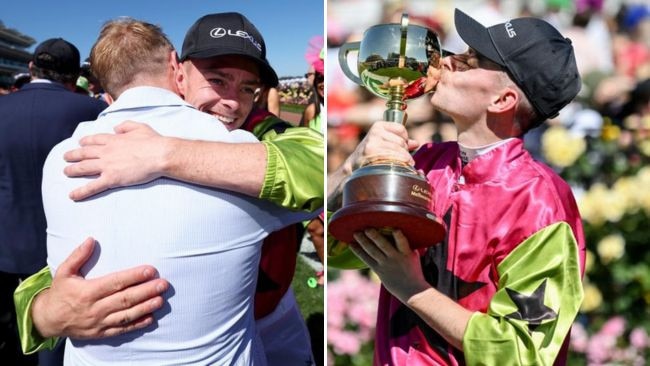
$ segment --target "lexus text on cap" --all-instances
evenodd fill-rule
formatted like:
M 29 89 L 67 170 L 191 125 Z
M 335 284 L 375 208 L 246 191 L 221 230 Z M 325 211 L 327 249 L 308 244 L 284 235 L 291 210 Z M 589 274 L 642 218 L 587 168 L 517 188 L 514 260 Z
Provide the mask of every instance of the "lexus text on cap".
M 459 35 L 476 52 L 505 68 L 515 83 L 520 87 L 542 119 L 555 117 L 561 109 L 575 98 L 581 87 L 581 80 L 578 72 L 573 48 L 569 39 L 562 36 L 558 30 L 544 20 L 530 17 L 515 19 L 486 28 L 463 12 L 455 9 L 455 25 Z
M 37 67 L 57 72 L 63 74 L 78 74 L 80 70 L 80 55 L 78 49 L 72 44 L 61 38 L 53 38 L 40 43 L 35 49 L 32 61 Z
M 247 57 L 255 61 L 259 67 L 260 77 L 263 83 L 268 86 L 275 87 L 278 83 L 277 75 L 266 59 L 266 46 L 263 38 L 255 26 L 241 14 L 233 12 L 229 13 L 219 13 L 206 15 L 197 20 L 187 32 L 182 46 L 181 61 L 191 58 L 197 58 L 201 59 L 229 55 L 238 55 Z

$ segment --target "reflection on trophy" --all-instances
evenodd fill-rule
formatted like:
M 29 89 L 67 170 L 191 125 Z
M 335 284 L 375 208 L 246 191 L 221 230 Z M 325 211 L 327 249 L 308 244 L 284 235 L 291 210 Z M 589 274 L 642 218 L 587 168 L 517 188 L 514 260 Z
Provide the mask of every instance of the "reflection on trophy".
M 338 240 L 349 243 L 354 242 L 353 233 L 369 228 L 377 228 L 381 230 L 400 229 L 406 235 L 412 248 L 428 247 L 444 239 L 445 229 L 442 221 L 432 213 L 432 195 L 428 182 L 410 166 L 391 160 L 378 160 L 370 163 L 355 171 L 344 184 L 342 208 L 334 213 L 328 226 L 330 233 Z M 384 120 L 405 124 L 407 118 L 405 100 L 422 94 L 429 65 L 438 68 L 441 55 L 440 43 L 435 32 L 420 26 L 408 25 L 408 16 L 403 14 L 401 24 L 380 24 L 367 29 L 361 41 L 343 44 L 339 53 L 339 62 L 346 76 L 378 96 L 388 100 Z M 358 51 L 358 76 L 350 71 L 347 60 L 350 51 Z

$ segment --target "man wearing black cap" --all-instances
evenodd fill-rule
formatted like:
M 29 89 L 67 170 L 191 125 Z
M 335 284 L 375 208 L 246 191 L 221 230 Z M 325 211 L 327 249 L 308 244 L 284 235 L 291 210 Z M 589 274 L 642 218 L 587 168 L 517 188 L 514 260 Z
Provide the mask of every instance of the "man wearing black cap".
M 227 76 L 230 70 L 249 69 L 260 78 L 262 88 L 276 87 L 278 83 L 277 75 L 266 59 L 266 46 L 262 36 L 253 24 L 240 13 L 218 13 L 204 16 L 196 21 L 188 31 L 185 37 L 180 58 L 182 63 L 179 75 L 181 93 L 186 101 L 203 111 L 212 114 L 231 130 L 242 128 L 252 132 L 263 142 L 275 144 L 287 165 L 283 170 L 287 173 L 286 180 L 298 186 L 297 192 L 301 192 L 312 200 L 322 197 L 322 158 L 324 151 L 321 135 L 303 128 L 296 128 L 267 112 L 254 109 L 254 104 L 231 96 L 232 86 L 238 80 Z M 290 286 L 295 270 L 300 234 L 304 231 L 302 227 L 291 226 L 273 233 L 264 243 L 254 307 L 258 330 L 262 340 L 269 365 L 313 364 L 308 333 Z M 264 186 L 268 186 L 270 177 L 277 182 L 279 172 L 267 169 Z M 288 200 L 282 202 L 271 195 L 265 197 L 279 204 L 286 205 Z M 215 152 L 206 151 L 199 155 L 215 157 Z M 243 80 L 244 87 L 255 88 L 249 81 Z M 256 196 L 264 197 L 264 187 L 261 193 L 254 192 Z M 184 179 L 183 171 L 178 171 L 178 178 Z M 254 155 L 247 155 L 244 160 L 255 159 Z M 263 94 L 256 89 L 256 100 Z M 281 196 L 295 193 L 289 190 Z M 308 207 L 292 206 L 303 210 Z M 192 148 L 190 141 L 186 148 Z M 240 185 L 244 182 L 234 182 Z
M 75 46 L 59 37 L 44 41 L 37 46 L 29 66 L 32 81 L 15 92 L 0 99 L 0 185 L 0 282 L 0 346 L 0 359 L 9 364 L 19 365 L 25 357 L 21 354 L 16 331 L 12 295 L 20 280 L 32 274 L 45 265 L 46 252 L 45 245 L 45 230 L 46 226 L 41 197 L 41 184 L 43 163 L 50 149 L 60 141 L 70 136 L 80 121 L 94 120 L 107 105 L 91 98 L 78 95 L 72 92 L 79 73 L 79 52 Z
M 328 184 L 333 195 L 339 194 L 343 178 L 369 157 L 383 156 L 413 164 L 426 175 L 434 195 L 433 212 L 446 223 L 447 233 L 443 240 L 424 250 L 411 251 L 407 238 L 398 229 L 386 237 L 373 228 L 355 234 L 355 242 L 350 247 L 353 253 L 378 274 L 383 284 L 380 294 L 374 365 L 488 364 L 565 364 L 568 345 L 568 334 L 583 297 L 581 276 L 584 269 L 585 247 L 580 217 L 570 187 L 549 168 L 533 160 L 523 146 L 522 135 L 555 115 L 576 96 L 581 86 L 571 43 L 549 24 L 539 19 L 521 18 L 486 28 L 464 13 L 456 9 L 455 24 L 459 34 L 470 47 L 466 53 L 444 57 L 438 70 L 430 69 L 430 84 L 436 88 L 430 100 L 434 107 L 452 117 L 458 130 L 458 141 L 423 145 L 412 158 L 407 150 L 416 148 L 401 125 L 377 122 L 340 170 L 331 175 Z

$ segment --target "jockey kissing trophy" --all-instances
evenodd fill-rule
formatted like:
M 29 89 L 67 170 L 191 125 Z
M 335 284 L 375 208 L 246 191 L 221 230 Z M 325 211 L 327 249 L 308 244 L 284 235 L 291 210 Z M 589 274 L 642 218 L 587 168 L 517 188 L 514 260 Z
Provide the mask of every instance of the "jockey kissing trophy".
M 430 247 L 444 238 L 445 228 L 441 220 L 432 213 L 432 195 L 429 183 L 410 166 L 399 162 L 385 159 L 373 161 L 358 169 L 348 178 L 343 187 L 342 208 L 335 212 L 328 225 L 329 232 L 337 239 L 346 243 L 354 242 L 353 233 L 369 228 L 377 228 L 385 232 L 390 229 L 400 229 L 405 234 L 412 248 Z M 438 69 L 442 53 L 437 34 L 427 28 L 408 24 L 408 15 L 402 14 L 401 24 L 381 24 L 373 26 L 366 30 L 361 41 L 347 43 L 341 46 L 339 53 L 339 62 L 346 76 L 358 84 L 363 86 L 377 96 L 388 100 L 384 120 L 404 124 L 407 118 L 405 100 L 422 95 L 429 65 Z M 357 67 L 359 77 L 350 71 L 347 60 L 349 51 L 358 51 Z

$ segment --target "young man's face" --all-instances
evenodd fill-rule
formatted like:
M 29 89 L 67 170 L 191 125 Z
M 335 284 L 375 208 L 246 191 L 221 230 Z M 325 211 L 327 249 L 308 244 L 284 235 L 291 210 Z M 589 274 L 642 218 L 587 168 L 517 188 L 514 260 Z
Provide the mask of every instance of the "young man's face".
M 229 55 L 203 59 L 191 59 L 184 61 L 177 76 L 177 84 L 185 100 L 203 112 L 211 114 L 223 123 L 230 130 L 238 129 L 242 126 L 252 109 L 256 98 L 262 86 L 259 76 L 259 70 L 255 62 L 243 56 Z
M 440 70 L 435 72 L 438 79 L 435 91 L 431 97 L 431 102 L 435 108 L 452 116 L 473 120 L 485 112 L 488 106 L 500 92 L 500 76 L 502 72 L 499 66 L 477 54 L 474 50 L 470 49 L 466 53 L 448 56 L 442 59 Z M 430 79 L 433 74 L 429 74 Z

